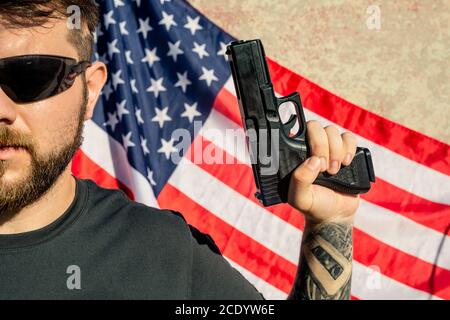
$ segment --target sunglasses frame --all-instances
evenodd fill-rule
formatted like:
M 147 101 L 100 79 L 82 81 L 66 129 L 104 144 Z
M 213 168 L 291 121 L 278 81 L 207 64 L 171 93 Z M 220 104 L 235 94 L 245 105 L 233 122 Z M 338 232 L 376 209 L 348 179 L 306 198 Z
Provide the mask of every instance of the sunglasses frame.
M 21 99 L 17 97 L 15 99 L 5 92 L 8 97 L 18 104 L 23 104 L 36 102 L 44 100 L 57 95 L 71 88 L 73 85 L 77 77 L 88 69 L 92 64 L 90 61 L 83 60 L 78 62 L 76 59 L 69 57 L 55 55 L 37 54 L 31 54 L 27 55 L 12 56 L 0 59 L 0 65 L 10 60 L 16 61 L 22 59 L 26 60 L 27 59 L 32 60 L 33 58 L 40 59 L 45 59 L 45 58 L 58 60 L 64 63 L 65 68 L 65 72 L 63 76 L 58 83 L 58 88 L 50 94 L 38 99 L 27 100 Z M 55 79 L 56 77 L 59 75 L 55 75 Z M 0 83 L 0 89 L 1 87 L 1 81 Z

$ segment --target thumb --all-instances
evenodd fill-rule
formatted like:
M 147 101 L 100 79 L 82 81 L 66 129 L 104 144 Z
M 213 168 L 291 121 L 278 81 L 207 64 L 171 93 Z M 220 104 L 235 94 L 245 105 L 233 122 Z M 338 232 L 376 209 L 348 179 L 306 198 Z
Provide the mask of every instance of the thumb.
M 304 213 L 310 211 L 313 205 L 313 195 L 312 184 L 315 180 L 320 172 L 321 163 L 320 158 L 316 156 L 312 156 L 303 163 L 292 173 L 288 195 L 288 199 L 290 204 L 296 208 Z

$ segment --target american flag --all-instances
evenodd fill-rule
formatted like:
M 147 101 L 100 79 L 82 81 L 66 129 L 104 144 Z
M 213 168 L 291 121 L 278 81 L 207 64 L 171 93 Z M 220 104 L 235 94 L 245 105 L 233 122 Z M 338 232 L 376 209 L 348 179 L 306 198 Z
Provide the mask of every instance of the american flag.
M 184 0 L 107 0 L 99 2 L 102 20 L 95 34 L 96 58 L 108 64 L 109 78 L 92 118 L 85 126 L 85 140 L 73 163 L 73 172 L 77 177 L 90 179 L 107 188 L 121 188 L 134 200 L 150 206 L 178 210 L 194 226 L 213 237 L 225 258 L 249 280 L 267 299 L 284 299 L 290 291 L 297 267 L 301 237 L 304 224 L 301 214 L 285 204 L 263 208 L 254 197 L 255 187 L 245 145 L 238 144 L 224 133 L 229 129 L 235 129 L 243 138 L 244 134 L 225 51 L 226 45 L 234 38 L 218 27 Z M 355 134 L 360 146 L 368 147 L 372 151 L 377 181 L 368 194 L 363 195 L 354 230 L 354 260 L 352 295 L 354 299 L 450 299 L 450 165 L 450 149 L 448 145 L 374 114 L 338 97 L 299 75 L 269 59 L 269 67 L 276 91 L 282 96 L 298 90 L 301 95 L 306 118 L 319 120 L 323 125 L 334 124 Z M 180 162 L 174 163 L 170 158 L 181 149 L 171 134 L 180 127 L 190 131 L 190 149 L 200 153 L 212 150 L 235 160 L 233 165 L 194 161 L 195 152 L 186 152 Z M 200 130 L 195 129 L 195 122 L 201 123 Z

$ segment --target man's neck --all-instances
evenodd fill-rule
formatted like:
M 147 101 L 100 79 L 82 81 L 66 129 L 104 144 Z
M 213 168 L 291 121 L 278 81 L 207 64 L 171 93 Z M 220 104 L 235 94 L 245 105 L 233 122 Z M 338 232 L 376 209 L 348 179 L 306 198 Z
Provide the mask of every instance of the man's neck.
M 23 209 L 9 220 L 0 225 L 0 234 L 14 234 L 27 232 L 40 229 L 50 224 L 61 216 L 69 207 L 74 200 L 76 188 L 76 179 L 71 175 L 70 164 L 68 167 L 45 195 L 35 202 Z

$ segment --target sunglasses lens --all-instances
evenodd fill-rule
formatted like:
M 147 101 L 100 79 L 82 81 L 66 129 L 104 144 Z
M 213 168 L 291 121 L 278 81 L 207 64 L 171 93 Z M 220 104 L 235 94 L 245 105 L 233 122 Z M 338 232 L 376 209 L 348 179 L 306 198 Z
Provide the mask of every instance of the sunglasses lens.
M 48 98 L 60 92 L 60 87 L 70 68 L 67 63 L 68 59 L 64 59 L 55 57 L 37 56 L 24 56 L 20 57 L 7 58 L 0 60 L 0 87 L 11 99 L 17 103 L 30 103 Z

